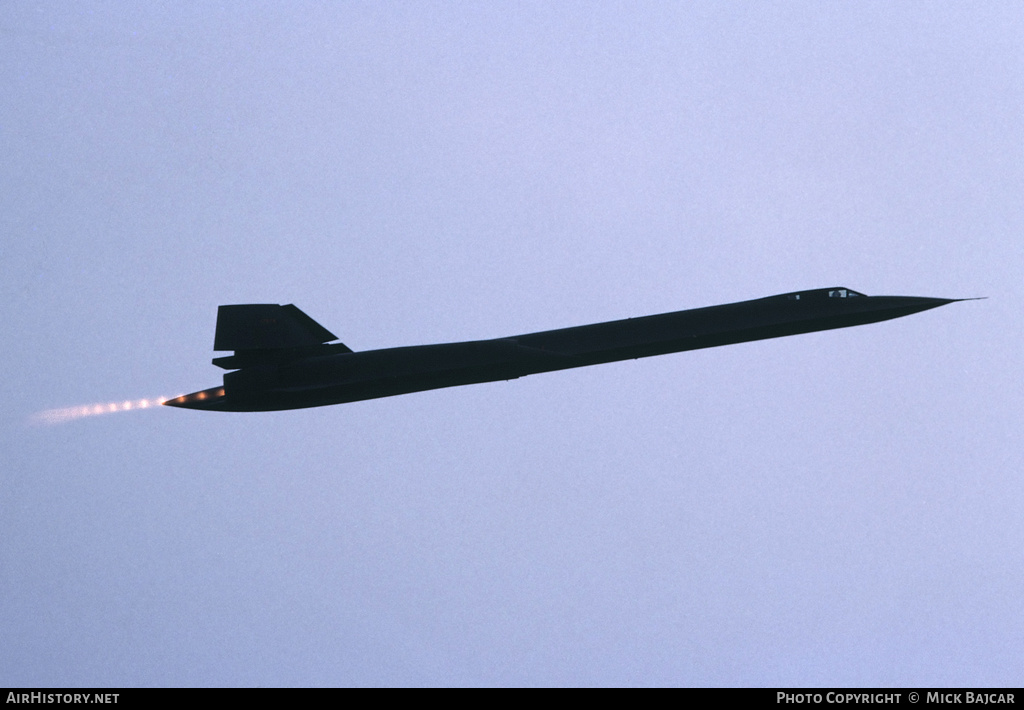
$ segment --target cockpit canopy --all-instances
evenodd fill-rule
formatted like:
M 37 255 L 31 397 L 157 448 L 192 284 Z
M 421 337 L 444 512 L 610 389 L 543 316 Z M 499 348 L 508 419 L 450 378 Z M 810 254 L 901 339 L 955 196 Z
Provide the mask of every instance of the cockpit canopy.
M 865 294 L 843 287 L 831 287 L 833 288 L 818 289 L 794 293 L 785 294 L 785 297 L 790 300 L 817 300 L 825 298 L 842 298 L 865 297 Z

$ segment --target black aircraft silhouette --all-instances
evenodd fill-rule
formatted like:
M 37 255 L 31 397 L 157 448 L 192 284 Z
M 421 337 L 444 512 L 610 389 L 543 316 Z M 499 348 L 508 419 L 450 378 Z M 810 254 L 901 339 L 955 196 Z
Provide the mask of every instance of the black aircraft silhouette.
M 232 372 L 224 374 L 223 385 L 164 401 L 166 405 L 190 409 L 240 412 L 296 409 L 365 400 L 440 388 L 518 378 L 525 375 L 864 324 L 905 316 L 964 299 L 865 295 L 849 289 L 836 287 L 783 294 L 749 301 L 487 340 L 393 348 L 355 352 L 340 343 L 329 343 L 338 338 L 293 305 L 261 304 L 219 306 L 214 351 L 235 351 L 233 355 L 215 358 L 213 363 Z

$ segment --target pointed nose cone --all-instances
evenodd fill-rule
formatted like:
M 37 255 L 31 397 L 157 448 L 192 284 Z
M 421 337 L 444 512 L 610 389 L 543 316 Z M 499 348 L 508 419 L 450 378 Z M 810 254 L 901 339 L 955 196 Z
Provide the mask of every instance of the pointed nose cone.
M 965 300 L 976 300 L 974 299 L 955 299 L 943 298 L 921 297 L 898 297 L 899 307 L 906 309 L 907 313 L 914 313 L 928 310 L 952 303 Z
M 928 308 L 933 308 L 951 303 L 976 300 L 986 300 L 988 297 L 972 297 L 968 298 L 924 298 L 920 300 L 931 302 Z
M 909 306 L 913 308 L 914 312 L 920 312 L 923 310 L 930 310 L 933 308 L 937 308 L 941 305 L 954 302 L 956 298 L 930 298 L 922 296 L 911 296 L 906 299 Z
M 935 298 L 927 297 L 923 297 L 916 299 L 922 303 L 923 310 L 934 308 L 954 302 L 960 299 Z

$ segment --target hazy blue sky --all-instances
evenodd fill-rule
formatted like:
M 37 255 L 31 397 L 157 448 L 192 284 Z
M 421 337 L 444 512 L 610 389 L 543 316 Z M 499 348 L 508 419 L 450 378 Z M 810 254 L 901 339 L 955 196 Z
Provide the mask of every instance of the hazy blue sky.
M 1024 4 L 938 2 L 92 3 L 0 2 L 0 278 L 5 330 L 0 358 L 0 686 L 467 684 L 706 685 L 1019 685 L 1024 654 L 1024 387 L 1024 129 Z M 881 324 L 347 405 L 284 413 L 222 414 L 155 408 L 40 426 L 29 421 L 41 409 L 178 394 L 218 384 L 221 372 L 209 363 L 218 304 L 254 302 L 295 303 L 355 349 L 484 338 L 708 305 L 840 283 L 870 294 L 988 298 Z

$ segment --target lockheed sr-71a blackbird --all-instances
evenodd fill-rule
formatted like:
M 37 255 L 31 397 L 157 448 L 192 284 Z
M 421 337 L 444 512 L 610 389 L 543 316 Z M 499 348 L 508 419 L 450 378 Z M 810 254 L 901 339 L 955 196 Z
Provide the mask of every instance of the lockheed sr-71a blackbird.
M 219 306 L 214 351 L 234 351 L 233 355 L 215 358 L 213 363 L 227 370 L 222 385 L 167 400 L 166 405 L 190 409 L 234 412 L 284 410 L 345 403 L 447 387 L 511 379 L 538 373 L 872 323 L 913 314 L 962 299 L 866 295 L 839 287 L 796 292 L 729 304 L 487 340 L 392 348 L 355 352 L 340 343 L 331 343 L 338 338 L 293 305 L 257 304 Z

